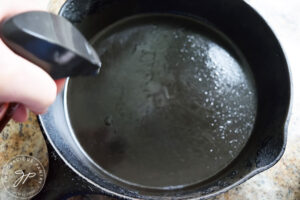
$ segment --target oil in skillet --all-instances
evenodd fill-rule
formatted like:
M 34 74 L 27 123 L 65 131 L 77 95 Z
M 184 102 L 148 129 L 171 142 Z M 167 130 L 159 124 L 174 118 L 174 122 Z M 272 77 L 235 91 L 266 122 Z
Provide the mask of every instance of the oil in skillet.
M 226 38 L 207 26 L 182 17 L 165 16 L 139 16 L 124 20 L 106 29 L 94 38 L 94 44 L 103 63 L 102 71 L 98 77 L 71 79 L 68 94 L 68 106 L 71 122 L 78 140 L 83 148 L 98 165 L 111 174 L 125 181 L 149 187 L 165 188 L 186 186 L 205 180 L 226 167 L 241 151 L 251 134 L 256 114 L 256 92 L 251 72 L 243 58 Z

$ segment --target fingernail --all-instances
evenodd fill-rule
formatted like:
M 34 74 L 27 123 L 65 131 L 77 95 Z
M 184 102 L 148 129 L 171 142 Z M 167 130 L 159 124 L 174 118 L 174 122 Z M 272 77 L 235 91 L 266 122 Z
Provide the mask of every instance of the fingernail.
M 6 105 L 6 103 L 1 103 L 0 106 L 0 113 L 5 109 Z
M 0 105 L 0 121 L 4 115 L 6 111 L 7 103 L 3 103 L 1 104 Z

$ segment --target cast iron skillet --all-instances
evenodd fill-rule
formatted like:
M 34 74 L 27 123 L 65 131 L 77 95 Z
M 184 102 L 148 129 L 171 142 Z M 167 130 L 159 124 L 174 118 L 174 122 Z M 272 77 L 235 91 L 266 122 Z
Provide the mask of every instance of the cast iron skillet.
M 190 199 L 197 198 L 204 199 L 220 194 L 245 181 L 257 174 L 271 167 L 282 157 L 286 144 L 286 135 L 291 96 L 291 85 L 289 71 L 285 57 L 278 41 L 267 24 L 253 9 L 244 2 L 239 0 L 212 0 L 206 1 L 188 0 L 167 0 L 163 1 L 153 0 L 90 0 L 85 1 L 73 0 L 68 0 L 61 9 L 60 14 L 76 24 L 86 37 L 90 39 L 102 29 L 119 20 L 133 15 L 149 13 L 168 13 L 186 16 L 211 24 L 225 35 L 236 45 L 247 61 L 254 76 L 257 93 L 257 110 L 255 124 L 250 139 L 238 157 L 227 167 L 219 173 L 205 181 L 188 187 L 163 190 L 142 188 L 124 183 L 111 178 L 100 170 L 82 153 L 69 128 L 70 124 L 66 118 L 66 110 L 64 106 L 64 93 L 61 93 L 47 114 L 40 116 L 41 125 L 51 145 L 48 145 L 50 157 L 50 168 L 47 182 L 43 190 L 35 199 L 56 199 L 82 193 L 100 193 L 127 199 Z M 93 17 L 95 13 L 98 17 Z

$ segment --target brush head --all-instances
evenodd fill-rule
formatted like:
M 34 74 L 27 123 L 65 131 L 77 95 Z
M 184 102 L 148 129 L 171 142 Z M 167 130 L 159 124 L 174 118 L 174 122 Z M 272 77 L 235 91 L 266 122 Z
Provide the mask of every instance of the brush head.
M 54 80 L 71 76 L 88 75 L 96 75 L 100 72 L 101 63 L 97 54 L 94 49 L 80 32 L 66 19 L 60 16 L 46 12 L 40 11 L 34 11 L 30 12 L 26 12 L 12 17 L 6 20 L 2 25 L 0 30 L 1 38 L 8 47 L 21 56 L 45 70 Z

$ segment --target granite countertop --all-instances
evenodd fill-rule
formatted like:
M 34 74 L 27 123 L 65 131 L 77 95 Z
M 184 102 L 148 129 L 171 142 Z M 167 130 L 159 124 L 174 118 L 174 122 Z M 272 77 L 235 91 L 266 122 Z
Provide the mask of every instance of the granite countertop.
M 300 101 L 300 90 L 295 89 L 300 86 L 300 78 L 296 79 L 300 74 L 300 47 L 300 0 L 246 0 L 246 2 L 253 6 L 266 20 L 272 28 L 279 39 L 287 56 L 291 69 L 293 81 L 293 105 L 288 132 L 288 140 L 286 150 L 281 160 L 272 168 L 252 178 L 245 183 L 211 200 L 227 200 L 231 199 L 238 200 L 251 200 L 255 199 L 264 200 L 300 200 L 300 130 Z M 48 155 L 47 148 L 36 117 L 32 112 L 29 119 L 26 123 L 20 123 L 10 122 L 0 135 L 0 164 L 1 168 L 12 158 L 17 155 L 29 155 L 39 159 L 47 172 L 48 168 Z M 51 0 L 47 8 L 56 13 L 65 0 Z M 14 198 L 6 194 L 5 190 L 0 183 L 0 199 L 5 199 L 9 200 Z M 99 196 L 90 196 L 88 197 L 77 197 L 71 199 L 89 199 L 94 200 L 111 199 Z M 44 0 L 46 5 L 48 1 Z

